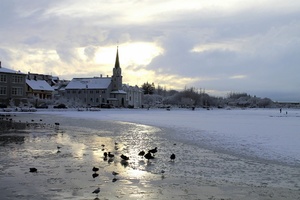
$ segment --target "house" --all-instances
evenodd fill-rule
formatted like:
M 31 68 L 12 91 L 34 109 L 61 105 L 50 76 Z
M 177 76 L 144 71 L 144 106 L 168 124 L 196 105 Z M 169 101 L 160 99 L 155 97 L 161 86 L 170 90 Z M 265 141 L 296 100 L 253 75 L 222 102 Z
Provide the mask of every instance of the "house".
M 60 97 L 64 97 L 65 98 L 70 102 L 81 102 L 82 105 L 89 106 L 97 106 L 101 104 L 102 103 L 106 103 L 110 96 L 109 92 L 110 90 L 111 78 L 94 77 L 92 78 L 73 78 L 65 88 L 61 88 L 60 93 Z
M 101 77 L 83 78 L 73 78 L 70 82 L 66 87 L 61 89 L 59 93 L 60 97 L 66 98 L 69 103 L 76 102 L 80 102 L 86 106 L 99 106 L 105 104 L 109 104 L 115 107 L 127 107 L 130 105 L 137 107 L 141 107 L 141 93 L 137 92 L 134 98 L 130 92 L 129 98 L 128 95 L 131 90 L 136 90 L 136 87 L 128 88 L 130 87 L 125 87 L 126 91 L 124 89 L 122 81 L 122 71 L 120 66 L 118 48 L 117 49 L 116 58 L 112 76 Z M 140 95 L 139 97 L 136 95 Z M 131 102 L 135 102 L 134 104 Z
M 26 95 L 29 101 L 33 102 L 35 105 L 36 106 L 37 106 L 42 103 L 45 103 L 45 100 L 51 100 L 53 96 L 54 89 L 44 80 L 36 80 L 26 79 L 26 84 L 27 86 L 26 91 Z
M 49 75 L 44 74 L 32 73 L 28 72 L 27 77 L 27 79 L 34 80 L 32 79 L 37 80 L 45 80 L 50 86 L 54 86 L 56 84 L 60 81 L 59 78 L 60 77 Z
M 132 86 L 125 84 L 123 84 L 123 89 L 126 93 L 126 100 L 129 107 L 136 108 L 140 108 L 142 104 L 142 102 L 143 90 L 137 86 Z
M 22 100 L 26 99 L 26 74 L 22 73 L 19 71 L 17 71 L 5 68 L 1 66 L 1 60 L 0 63 L 0 104 L 10 105 L 14 104 L 15 105 L 19 105 Z

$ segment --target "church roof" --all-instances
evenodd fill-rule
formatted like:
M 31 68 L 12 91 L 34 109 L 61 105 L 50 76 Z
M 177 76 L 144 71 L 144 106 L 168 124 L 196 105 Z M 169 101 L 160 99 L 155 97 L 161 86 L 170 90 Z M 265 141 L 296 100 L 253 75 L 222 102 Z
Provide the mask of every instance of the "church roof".
M 87 89 L 85 88 L 92 89 L 107 89 L 109 86 L 111 82 L 111 78 L 100 78 L 96 77 L 94 78 L 73 78 L 68 85 L 67 85 L 65 89 Z

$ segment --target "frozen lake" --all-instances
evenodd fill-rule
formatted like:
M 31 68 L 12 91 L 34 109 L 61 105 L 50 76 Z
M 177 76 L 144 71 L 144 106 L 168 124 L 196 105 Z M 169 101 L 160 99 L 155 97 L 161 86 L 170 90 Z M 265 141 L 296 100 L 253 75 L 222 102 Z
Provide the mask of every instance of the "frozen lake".
M 270 109 L 252 110 L 170 110 L 152 110 L 105 109 L 96 112 L 86 111 L 39 111 L 35 113 L 16 113 L 15 120 L 51 124 L 44 128 L 40 127 L 29 129 L 24 132 L 1 134 L 0 146 L 1 162 L 0 181 L 5 183 L 0 185 L 1 199 L 98 199 L 90 193 L 99 186 L 101 190 L 101 197 L 112 199 L 194 199 L 201 198 L 208 199 L 219 195 L 219 199 L 237 198 L 242 199 L 268 199 L 263 197 L 272 193 L 272 199 L 290 199 L 300 194 L 300 159 L 299 136 L 298 132 L 300 125 L 300 115 L 298 110 L 284 110 L 282 114 L 277 110 Z M 139 151 L 151 149 L 158 146 L 158 151 L 154 159 L 149 162 L 137 155 Z M 104 160 L 103 152 L 112 152 L 116 157 L 111 160 Z M 99 167 L 99 177 L 93 179 L 91 170 L 93 166 Z M 119 171 L 118 181 L 112 182 L 113 176 L 112 171 Z M 121 154 L 129 156 L 130 160 L 124 164 L 120 158 Z M 38 167 L 38 173 L 33 174 L 28 171 L 29 167 Z M 169 161 L 172 153 L 176 154 L 175 162 Z M 54 122 L 60 122 L 59 129 L 55 129 Z M 241 196 L 241 187 L 245 191 Z M 57 146 L 61 147 L 59 154 Z M 161 169 L 166 172 L 161 175 Z
M 103 110 L 99 112 L 49 112 L 51 113 L 74 118 L 91 119 L 111 121 L 117 121 L 137 123 L 154 126 L 173 129 L 173 131 L 164 134 L 164 138 L 180 141 L 198 146 L 216 150 L 228 151 L 229 153 L 275 161 L 293 165 L 300 165 L 300 136 L 299 132 L 300 128 L 300 111 L 291 109 L 285 110 L 281 113 L 276 109 L 262 109 L 240 110 L 204 110 L 202 109 L 193 111 L 189 110 L 173 110 L 169 111 L 163 110 L 140 110 L 114 109 L 112 110 Z

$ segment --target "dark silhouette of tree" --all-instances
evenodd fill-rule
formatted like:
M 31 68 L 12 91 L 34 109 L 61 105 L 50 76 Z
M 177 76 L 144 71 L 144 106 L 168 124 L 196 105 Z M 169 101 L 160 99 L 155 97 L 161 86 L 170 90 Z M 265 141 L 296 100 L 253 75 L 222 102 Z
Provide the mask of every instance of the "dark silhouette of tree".
M 151 84 L 147 82 L 143 84 L 142 87 L 142 88 L 144 92 L 144 94 L 153 94 L 155 90 L 155 86 L 154 83 Z

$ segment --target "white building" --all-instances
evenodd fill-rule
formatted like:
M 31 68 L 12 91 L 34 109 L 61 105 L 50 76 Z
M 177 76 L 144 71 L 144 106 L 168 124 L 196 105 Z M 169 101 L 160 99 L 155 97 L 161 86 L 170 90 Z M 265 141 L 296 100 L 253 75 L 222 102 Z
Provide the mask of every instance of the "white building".
M 119 59 L 118 48 L 117 50 L 115 64 L 113 71 L 113 75 L 110 77 L 105 77 L 81 78 L 73 78 L 70 82 L 64 89 L 60 91 L 60 97 L 66 98 L 69 101 L 81 102 L 85 106 L 99 106 L 104 104 L 108 104 L 117 107 L 128 107 L 128 106 L 137 108 L 141 107 L 142 101 L 142 93 L 137 86 L 124 86 L 122 82 L 122 71 L 120 66 Z

